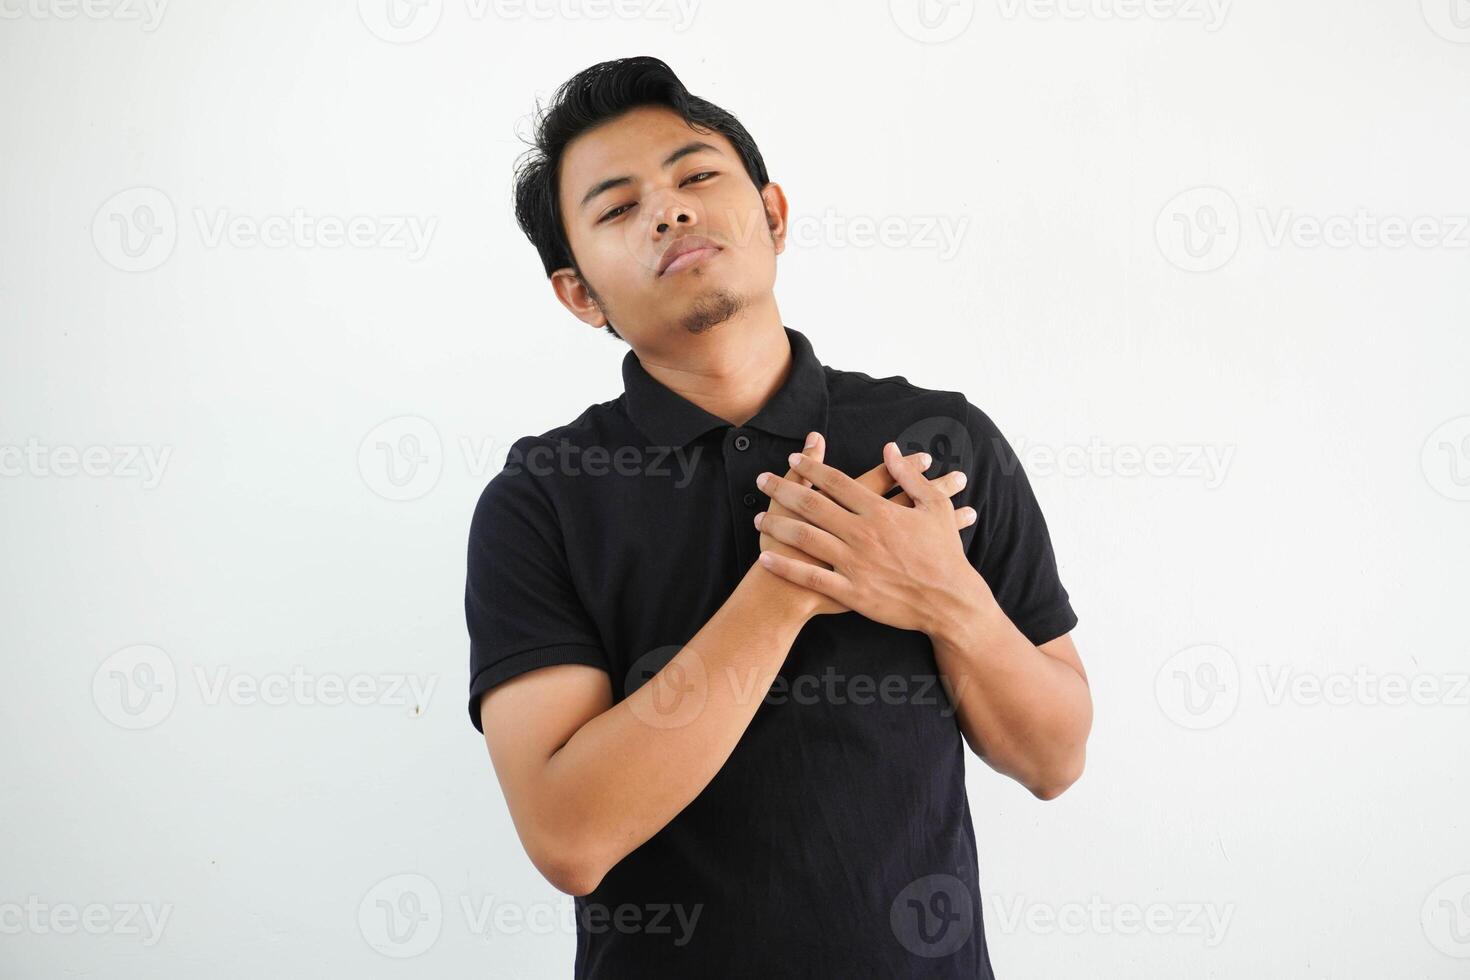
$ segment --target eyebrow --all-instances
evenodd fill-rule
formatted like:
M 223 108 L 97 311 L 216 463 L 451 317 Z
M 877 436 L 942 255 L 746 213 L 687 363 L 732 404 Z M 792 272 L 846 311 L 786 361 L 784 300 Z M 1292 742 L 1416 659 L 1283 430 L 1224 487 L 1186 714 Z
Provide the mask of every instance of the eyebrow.
M 694 140 L 678 148 L 662 161 L 661 168 L 667 169 L 687 155 L 706 150 L 721 153 L 718 147 L 700 140 Z M 632 183 L 633 177 L 625 175 L 603 180 L 594 185 L 584 196 L 579 205 L 579 210 L 585 208 L 590 201 L 605 191 Z

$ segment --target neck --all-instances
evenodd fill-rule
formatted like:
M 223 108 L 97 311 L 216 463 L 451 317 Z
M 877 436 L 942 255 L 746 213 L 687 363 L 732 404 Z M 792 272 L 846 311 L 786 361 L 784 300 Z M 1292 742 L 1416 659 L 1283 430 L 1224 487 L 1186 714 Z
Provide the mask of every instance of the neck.
M 682 330 L 658 349 L 637 349 L 635 353 L 648 374 L 665 386 L 706 411 L 734 425 L 742 425 L 760 410 L 787 379 L 792 361 L 790 347 L 773 295 L 766 302 L 750 305 L 730 319 L 696 335 Z

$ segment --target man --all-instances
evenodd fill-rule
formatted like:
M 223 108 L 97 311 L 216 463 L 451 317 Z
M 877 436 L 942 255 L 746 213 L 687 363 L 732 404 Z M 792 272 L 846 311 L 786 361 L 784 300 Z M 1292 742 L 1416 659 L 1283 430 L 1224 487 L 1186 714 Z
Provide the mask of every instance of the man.
M 728 113 L 688 93 L 663 61 L 636 57 L 598 64 L 564 83 L 539 123 L 533 160 L 518 173 L 515 208 L 562 304 L 585 323 L 627 341 L 623 394 L 542 435 L 519 438 L 478 501 L 470 532 L 466 601 L 471 648 L 470 717 L 483 736 L 527 856 L 555 887 L 577 897 L 576 977 L 991 977 L 962 746 L 1047 800 L 1079 778 L 1092 714 L 1086 675 L 1068 633 L 1077 621 L 1057 572 L 1046 524 L 1018 461 L 990 419 L 960 394 L 821 365 L 807 335 L 783 325 L 772 290 L 787 231 L 787 203 L 746 130 Z

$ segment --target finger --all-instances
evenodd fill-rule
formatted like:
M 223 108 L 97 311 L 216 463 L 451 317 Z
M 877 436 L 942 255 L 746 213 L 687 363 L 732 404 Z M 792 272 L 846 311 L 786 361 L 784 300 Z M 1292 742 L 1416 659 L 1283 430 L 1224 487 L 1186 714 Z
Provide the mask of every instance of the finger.
M 956 528 L 962 530 L 975 522 L 978 516 L 973 507 L 966 506 L 958 508 L 953 512 Z M 911 501 L 906 492 L 901 492 L 893 498 L 888 498 L 893 502 L 905 506 L 912 506 Z
M 881 504 L 881 497 L 861 485 L 855 480 L 840 470 L 824 463 L 814 461 L 799 454 L 792 454 L 791 460 L 800 475 L 808 481 L 810 485 L 855 514 L 862 514 L 872 510 Z
M 852 583 L 839 573 L 769 551 L 762 551 L 758 559 L 767 569 L 781 577 L 829 597 L 849 609 L 853 608 L 852 602 L 854 590 Z
M 793 515 L 847 540 L 857 517 L 813 487 L 804 487 L 798 481 L 779 478 L 767 471 L 757 477 L 757 487 Z
M 865 473 L 856 478 L 857 482 L 878 494 L 893 499 L 888 493 L 896 487 L 896 483 L 886 464 L 881 462 Z M 916 456 L 920 453 L 916 451 L 912 456 Z
M 923 467 L 917 462 L 903 456 L 896 443 L 888 441 L 883 448 L 884 460 L 893 476 L 913 500 L 915 507 L 933 507 L 942 504 L 949 504 L 948 498 L 928 479 L 923 475 Z
M 820 462 L 823 458 L 825 444 L 820 434 L 816 432 L 810 432 L 807 437 L 802 453 Z M 786 479 L 801 480 L 805 486 L 809 484 L 797 472 L 794 467 L 788 469 Z
M 755 524 L 760 531 L 803 552 L 813 558 L 832 566 L 838 565 L 846 555 L 847 547 L 844 543 L 827 531 L 800 520 L 782 515 L 762 513 L 755 516 Z

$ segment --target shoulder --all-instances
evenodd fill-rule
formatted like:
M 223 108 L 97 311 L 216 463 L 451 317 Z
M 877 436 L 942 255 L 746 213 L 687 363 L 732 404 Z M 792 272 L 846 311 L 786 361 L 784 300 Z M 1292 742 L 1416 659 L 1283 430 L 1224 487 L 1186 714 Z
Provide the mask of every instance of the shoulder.
M 859 418 L 881 432 L 899 432 L 895 439 L 905 454 L 921 449 L 945 463 L 938 472 L 959 468 L 973 475 L 978 471 L 998 463 L 1007 473 L 1014 469 L 1014 454 L 996 422 L 963 391 L 922 386 L 903 375 L 876 376 L 865 372 L 828 367 L 828 388 L 833 410 Z
M 590 405 L 573 419 L 540 432 L 521 435 L 510 440 L 500 468 L 481 490 L 473 513 L 476 524 L 486 520 L 498 509 L 513 507 L 522 513 L 543 517 L 549 516 L 559 474 L 564 473 L 567 456 L 592 447 L 615 443 L 626 430 L 629 422 L 624 405 L 624 395 Z

